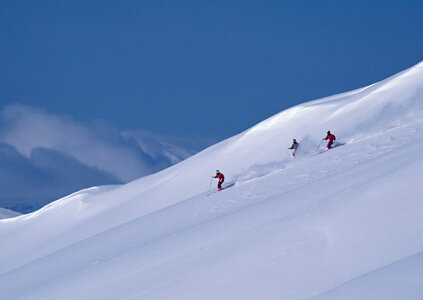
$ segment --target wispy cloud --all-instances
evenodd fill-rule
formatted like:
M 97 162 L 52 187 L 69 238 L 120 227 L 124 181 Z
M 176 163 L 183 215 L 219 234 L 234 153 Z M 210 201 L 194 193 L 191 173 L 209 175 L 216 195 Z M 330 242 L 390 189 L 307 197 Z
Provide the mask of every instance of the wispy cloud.
M 4 108 L 1 113 L 0 126 L 0 206 L 21 211 L 27 211 L 41 206 L 64 195 L 89 186 L 126 182 L 167 167 L 184 159 L 199 150 L 199 146 L 182 139 L 164 137 L 145 131 L 132 131 L 122 132 L 103 121 L 80 122 L 68 116 L 59 115 L 42 109 L 21 105 L 12 105 Z

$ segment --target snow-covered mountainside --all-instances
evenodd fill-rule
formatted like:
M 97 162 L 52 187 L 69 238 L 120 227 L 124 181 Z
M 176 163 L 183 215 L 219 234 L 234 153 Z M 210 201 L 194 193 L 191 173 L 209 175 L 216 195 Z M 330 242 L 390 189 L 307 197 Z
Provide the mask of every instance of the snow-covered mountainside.
M 350 92 L 302 104 L 282 112 L 231 138 L 213 146 L 168 169 L 124 185 L 95 187 L 78 192 L 52 203 L 33 213 L 0 221 L 0 239 L 7 242 L 0 247 L 0 294 L 7 299 L 332 299 L 423 299 L 423 187 L 420 183 L 423 164 L 423 62 L 414 67 L 373 85 Z M 224 173 L 227 182 L 236 182 L 235 186 L 216 193 L 214 179 L 212 193 L 208 192 L 210 180 L 216 169 Z M 316 149 L 329 129 L 343 145 L 324 152 Z M 301 143 L 298 154 L 292 160 L 287 149 L 293 137 Z

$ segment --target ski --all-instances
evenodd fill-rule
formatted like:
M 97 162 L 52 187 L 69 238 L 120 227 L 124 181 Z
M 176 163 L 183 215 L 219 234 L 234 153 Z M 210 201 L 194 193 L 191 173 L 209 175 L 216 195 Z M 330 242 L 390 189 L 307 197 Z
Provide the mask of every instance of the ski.
M 209 196 L 213 194 L 215 194 L 219 192 L 234 186 L 236 184 L 234 183 L 228 183 L 219 190 L 215 190 L 207 194 L 207 196 Z

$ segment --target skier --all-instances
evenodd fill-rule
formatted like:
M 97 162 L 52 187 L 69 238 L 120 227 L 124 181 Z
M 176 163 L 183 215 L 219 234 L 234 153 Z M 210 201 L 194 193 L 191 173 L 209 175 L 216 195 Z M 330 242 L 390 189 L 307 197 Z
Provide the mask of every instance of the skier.
M 292 156 L 295 157 L 295 155 L 299 146 L 299 143 L 295 140 L 297 139 L 293 139 L 293 143 L 292 146 L 287 149 L 292 150 L 293 150 L 292 152 Z
M 329 131 L 328 130 L 326 138 L 322 139 L 325 140 L 329 140 L 328 145 L 327 143 L 327 148 L 330 149 L 331 149 L 331 147 L 333 143 L 336 139 L 335 135 L 334 135 Z
M 222 186 L 221 186 L 224 181 L 224 175 L 222 173 L 221 174 L 219 170 L 216 170 L 216 176 L 212 176 L 212 178 L 218 178 L 219 180 L 217 187 L 218 187 L 218 191 L 221 191 L 222 190 Z

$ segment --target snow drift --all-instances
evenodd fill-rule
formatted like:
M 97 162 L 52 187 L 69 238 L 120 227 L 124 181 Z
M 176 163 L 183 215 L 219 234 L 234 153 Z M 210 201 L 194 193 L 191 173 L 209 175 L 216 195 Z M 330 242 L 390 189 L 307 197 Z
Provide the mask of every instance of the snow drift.
M 350 92 L 302 104 L 284 111 L 229 139 L 215 145 L 180 163 L 160 172 L 123 185 L 95 187 L 78 192 L 48 205 L 36 212 L 0 221 L 0 238 L 8 242 L 0 248 L 0 288 L 4 297 L 18 299 L 307 299 L 387 299 L 418 299 L 423 298 L 423 269 L 414 267 L 422 264 L 423 239 L 421 171 L 423 167 L 423 62 L 376 84 Z M 236 182 L 235 186 L 221 192 L 208 194 L 208 186 L 216 168 L 224 173 L 228 181 Z M 317 147 L 327 130 L 331 130 L 344 145 L 315 155 Z M 287 148 L 293 137 L 302 145 L 298 156 L 294 161 L 289 157 Z

